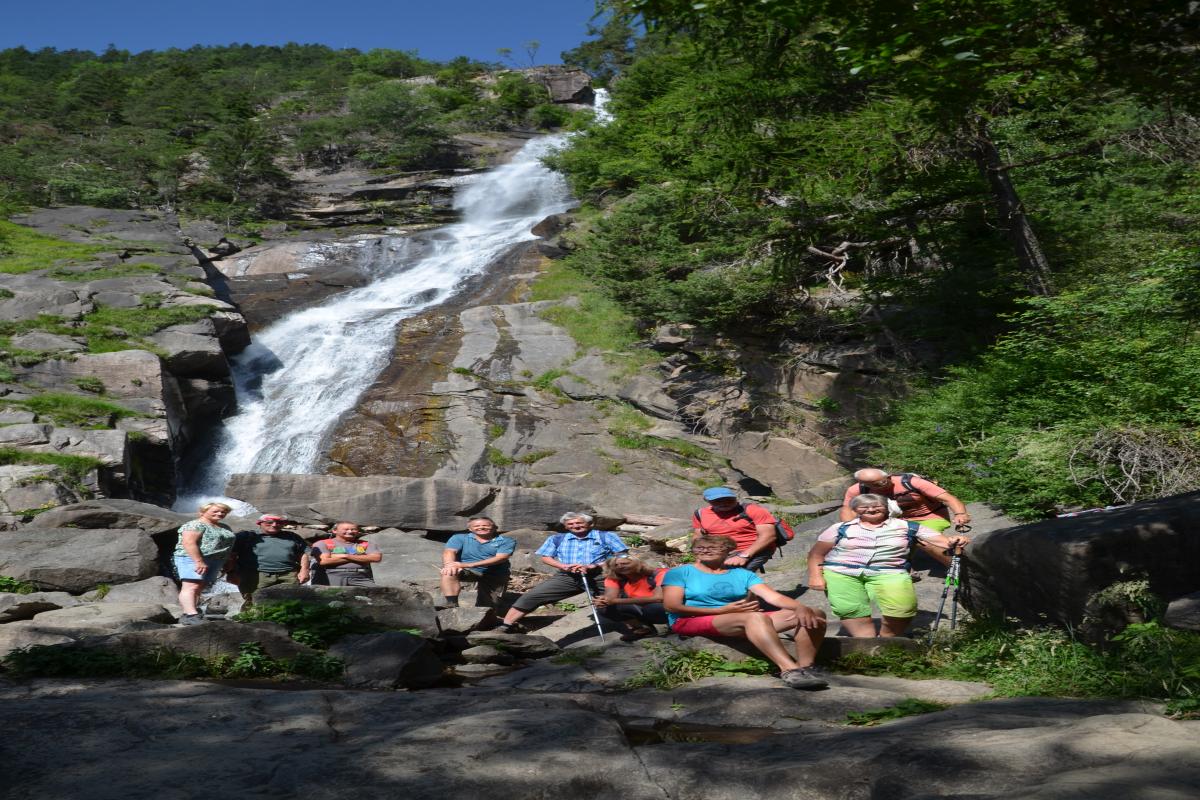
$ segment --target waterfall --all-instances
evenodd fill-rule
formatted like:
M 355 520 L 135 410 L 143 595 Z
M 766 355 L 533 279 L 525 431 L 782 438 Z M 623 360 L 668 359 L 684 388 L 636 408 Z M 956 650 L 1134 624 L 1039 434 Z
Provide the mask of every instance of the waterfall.
M 319 467 L 327 435 L 382 370 L 392 351 L 398 322 L 449 299 L 466 278 L 479 274 L 517 243 L 535 238 L 529 230 L 548 215 L 565 211 L 572 203 L 564 179 L 541 165 L 540 158 L 565 142 L 563 134 L 532 139 L 505 165 L 464 181 L 457 191 L 454 205 L 461 213 L 461 221 L 435 231 L 417 258 L 404 259 L 405 247 L 370 248 L 397 253 L 400 257 L 371 265 L 372 284 L 334 297 L 323 305 L 292 313 L 256 334 L 254 343 L 234 359 L 232 366 L 239 407 L 218 432 L 209 457 L 180 492 L 176 508 L 189 513 L 202 501 L 221 498 L 230 474 L 248 472 L 310 473 Z M 244 506 L 235 512 L 252 511 Z

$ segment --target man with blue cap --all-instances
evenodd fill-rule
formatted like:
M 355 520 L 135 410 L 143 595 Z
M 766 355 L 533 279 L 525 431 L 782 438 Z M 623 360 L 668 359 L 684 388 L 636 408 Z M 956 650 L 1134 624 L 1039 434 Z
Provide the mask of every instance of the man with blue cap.
M 766 509 L 757 505 L 740 503 L 735 492 L 727 487 L 712 487 L 704 490 L 703 497 L 711 505 L 695 512 L 693 519 L 693 539 L 702 535 L 728 536 L 733 539 L 738 547 L 724 561 L 726 567 L 738 567 L 762 573 L 764 564 L 773 556 L 776 548 L 775 517 Z

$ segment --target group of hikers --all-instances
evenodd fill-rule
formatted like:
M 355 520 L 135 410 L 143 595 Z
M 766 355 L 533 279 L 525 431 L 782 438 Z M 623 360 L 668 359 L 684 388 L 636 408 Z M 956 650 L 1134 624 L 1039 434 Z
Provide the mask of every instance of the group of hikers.
M 782 682 L 794 688 L 817 689 L 829 684 L 813 665 L 827 628 L 825 614 L 773 589 L 760 576 L 784 539 L 777 518 L 763 506 L 739 501 L 736 491 L 722 486 L 703 490 L 707 505 L 693 514 L 689 562 L 669 569 L 653 566 L 633 553 L 615 532 L 595 529 L 592 515 L 569 511 L 558 520 L 564 532 L 550 535 L 535 553 L 555 573 L 512 601 L 496 630 L 522 634 L 521 619 L 538 608 L 586 592 L 597 614 L 622 631 L 625 642 L 656 635 L 661 624 L 678 635 L 745 638 L 779 669 Z M 807 557 L 809 589 L 827 593 L 830 607 L 850 636 L 902 636 L 918 611 L 908 554 L 916 546 L 944 562 L 969 541 L 949 528 L 965 531 L 972 518 L 961 501 L 933 482 L 913 474 L 895 475 L 870 467 L 853 473 L 855 481 L 845 492 L 839 518 L 819 535 Z M 199 517 L 182 525 L 174 561 L 180 581 L 181 625 L 201 623 L 196 601 L 223 571 L 249 604 L 256 590 L 278 584 L 312 583 L 335 586 L 374 585 L 370 565 L 383 559 L 378 547 L 362 538 L 360 525 L 344 520 L 333 525 L 330 537 L 311 544 L 283 527 L 287 518 L 266 513 L 257 520 L 258 531 L 235 533 L 221 521 L 232 509 L 223 503 L 209 503 L 200 508 Z M 508 586 L 516 540 L 501 533 L 492 518 L 470 518 L 466 531 L 449 537 L 442 552 L 439 608 L 456 607 L 464 582 L 476 586 L 476 606 L 499 607 Z M 879 630 L 872 616 L 872 604 L 880 611 Z

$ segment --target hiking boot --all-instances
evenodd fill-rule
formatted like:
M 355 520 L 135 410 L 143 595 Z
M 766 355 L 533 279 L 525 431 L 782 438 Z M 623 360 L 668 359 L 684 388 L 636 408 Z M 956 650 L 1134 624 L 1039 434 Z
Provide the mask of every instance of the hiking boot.
M 821 689 L 829 687 L 828 681 L 819 675 L 811 668 L 798 668 L 792 670 L 784 671 L 780 676 L 781 680 L 789 687 L 797 689 Z
M 658 632 L 656 628 L 647 625 L 638 627 L 623 633 L 619 637 L 621 641 L 627 642 L 631 642 L 646 638 L 658 636 Z
M 528 632 L 526 628 L 519 623 L 506 624 L 502 623 L 493 628 L 494 632 L 501 633 L 524 634 Z
M 201 614 L 198 613 L 194 614 L 183 614 L 179 619 L 178 624 L 182 626 L 189 626 L 202 624 L 204 622 L 204 618 Z

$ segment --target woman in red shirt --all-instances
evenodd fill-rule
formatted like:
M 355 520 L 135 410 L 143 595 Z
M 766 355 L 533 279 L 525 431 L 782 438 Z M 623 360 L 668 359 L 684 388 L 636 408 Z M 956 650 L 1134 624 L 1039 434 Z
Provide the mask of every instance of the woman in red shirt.
M 661 578 L 667 569 L 656 569 L 635 556 L 623 555 L 609 559 L 604 566 L 604 596 L 596 598 L 595 603 L 604 617 L 624 627 L 626 631 L 620 638 L 626 642 L 658 634 L 654 624 L 666 624 L 667 620 L 662 600 Z

